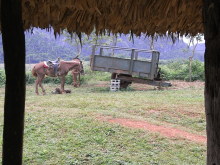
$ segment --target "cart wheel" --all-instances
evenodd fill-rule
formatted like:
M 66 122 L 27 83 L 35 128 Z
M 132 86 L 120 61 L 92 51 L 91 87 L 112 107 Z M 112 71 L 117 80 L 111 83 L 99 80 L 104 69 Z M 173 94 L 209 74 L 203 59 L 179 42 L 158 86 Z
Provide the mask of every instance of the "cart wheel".
M 122 89 L 126 89 L 131 83 L 132 85 L 132 82 L 123 80 L 121 80 L 120 85 L 121 90 Z M 120 76 L 133 77 L 131 75 L 123 74 L 119 74 L 118 76 L 120 79 Z
M 132 82 L 124 81 L 122 80 L 120 83 L 120 88 L 122 89 L 126 89 L 131 83 Z
M 117 73 L 112 73 L 111 75 L 111 79 L 116 79 L 117 75 Z

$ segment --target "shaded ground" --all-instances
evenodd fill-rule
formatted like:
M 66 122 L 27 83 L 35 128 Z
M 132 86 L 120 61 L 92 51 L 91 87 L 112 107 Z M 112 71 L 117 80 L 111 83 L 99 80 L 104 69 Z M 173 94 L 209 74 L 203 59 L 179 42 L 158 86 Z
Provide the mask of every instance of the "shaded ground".
M 205 136 L 202 136 L 190 133 L 179 129 L 166 126 L 153 125 L 153 124 L 143 121 L 137 121 L 129 119 L 121 118 L 114 118 L 107 116 L 109 117 L 103 117 L 103 116 L 98 118 L 99 120 L 111 123 L 115 123 L 125 127 L 132 128 L 140 129 L 149 131 L 154 133 L 158 133 L 163 136 L 170 138 L 181 138 L 189 140 L 195 142 L 199 143 L 206 144 L 206 140 L 207 140 Z

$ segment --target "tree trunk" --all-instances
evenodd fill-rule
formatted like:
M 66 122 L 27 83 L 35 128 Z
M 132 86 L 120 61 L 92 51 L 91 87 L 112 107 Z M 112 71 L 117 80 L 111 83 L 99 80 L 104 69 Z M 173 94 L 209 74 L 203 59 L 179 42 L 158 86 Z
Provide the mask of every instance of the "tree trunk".
M 189 82 L 192 82 L 192 56 L 190 56 L 189 59 Z
M 21 0 L 1 0 L 1 13 L 2 35 L 5 67 L 6 81 L 5 93 L 4 116 L 3 142 L 3 164 L 7 165 L 12 164 L 17 165 L 22 163 L 23 132 L 24 128 L 24 119 L 25 97 L 25 44 L 24 33 L 22 25 L 21 8 Z
M 204 4 L 204 10 L 203 8 L 204 18 L 204 22 L 206 47 L 205 54 L 205 105 L 207 126 L 207 165 L 220 165 L 220 2 L 216 0 L 203 0 Z
M 189 81 L 192 82 L 192 62 L 195 54 L 195 50 L 198 44 L 198 40 L 197 38 L 197 42 L 195 45 L 193 40 L 193 47 L 192 56 L 189 57 Z
M 80 56 L 81 54 L 82 49 L 81 46 L 80 41 L 77 41 L 77 37 L 78 38 L 77 34 L 75 34 L 74 39 L 76 44 L 77 52 L 77 56 Z

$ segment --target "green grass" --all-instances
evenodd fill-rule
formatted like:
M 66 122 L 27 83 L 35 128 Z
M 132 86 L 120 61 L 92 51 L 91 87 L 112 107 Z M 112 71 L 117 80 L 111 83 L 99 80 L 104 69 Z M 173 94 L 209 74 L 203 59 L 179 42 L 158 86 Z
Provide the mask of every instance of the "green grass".
M 43 96 L 36 96 L 34 92 L 34 86 L 27 86 L 24 144 L 24 164 L 38 165 L 45 164 L 56 164 L 75 165 L 73 164 L 110 165 L 128 164 L 135 165 L 137 164 L 186 165 L 190 164 L 197 165 L 205 164 L 206 146 L 201 144 L 179 138 L 171 139 L 162 136 L 152 132 L 135 129 L 126 128 L 116 124 L 111 124 L 96 119 L 100 116 L 108 116 L 145 121 L 158 125 L 162 125 L 166 124 L 173 127 L 182 129 L 196 134 L 205 135 L 204 97 L 202 88 L 193 88 L 173 90 L 172 89 L 160 91 L 156 90 L 138 91 L 131 87 L 129 91 L 113 92 L 109 92 L 108 87 L 97 87 L 89 85 L 85 85 L 79 88 L 72 88 L 72 86 L 66 86 L 66 89 L 71 89 L 73 93 L 62 95 L 54 95 L 50 93 L 57 85 L 46 84 L 45 87 L 48 95 Z M 1 133 L 2 135 L 4 88 L 0 88 L 0 98 L 1 112 L 0 110 Z

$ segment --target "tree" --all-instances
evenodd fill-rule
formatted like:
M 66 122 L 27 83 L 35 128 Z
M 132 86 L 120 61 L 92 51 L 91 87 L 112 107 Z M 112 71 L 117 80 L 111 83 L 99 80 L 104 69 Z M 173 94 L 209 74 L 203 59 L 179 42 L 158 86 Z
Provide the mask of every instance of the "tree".
M 150 47 L 149 45 L 150 49 L 150 50 L 154 50 L 154 44 L 155 36 L 150 36 L 149 38 L 148 36 L 149 43 L 150 41 Z
M 77 33 L 69 34 L 71 33 L 68 33 L 65 29 L 63 32 L 63 35 L 67 38 L 63 41 L 65 41 L 72 45 L 76 47 L 77 51 L 76 55 L 79 56 L 81 55 L 82 49 L 82 45 L 80 44 L 85 44 L 86 41 L 84 35 L 80 36 L 82 37 L 80 39 L 78 34 L 77 36 Z M 73 41 L 74 39 L 74 43 Z
M 195 54 L 195 50 L 200 40 L 201 42 L 202 40 L 202 34 L 199 33 L 195 36 L 188 36 L 186 37 L 190 39 L 190 41 L 188 47 L 189 48 L 192 43 L 192 48 L 193 46 L 192 50 L 192 54 L 189 58 L 189 79 L 190 83 L 192 80 L 192 62 Z
M 90 47 L 92 45 L 109 45 L 116 46 L 118 41 L 119 42 L 122 40 L 118 39 L 117 33 L 116 35 L 96 35 L 95 31 L 94 31 L 88 36 L 84 34 L 82 34 L 81 38 L 81 43 L 80 43 L 79 37 L 75 34 L 77 33 L 71 34 L 70 34 L 65 30 L 64 32 L 63 30 L 63 34 L 66 38 L 65 41 L 72 45 L 76 47 L 77 51 L 77 55 L 81 55 L 82 50 L 83 46 L 88 45 Z M 114 54 L 114 52 L 112 49 L 112 54 Z M 81 48 L 81 44 L 82 43 L 82 46 Z

